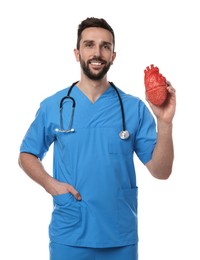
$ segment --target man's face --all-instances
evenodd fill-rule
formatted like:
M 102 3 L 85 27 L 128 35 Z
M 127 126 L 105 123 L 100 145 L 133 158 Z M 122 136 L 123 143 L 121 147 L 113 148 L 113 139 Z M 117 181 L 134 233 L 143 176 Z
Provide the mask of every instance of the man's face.
M 113 39 L 112 35 L 108 30 L 100 28 L 95 27 L 91 27 L 85 29 L 82 33 L 80 44 L 80 50 L 75 49 L 75 54 L 77 61 L 80 61 L 80 65 L 84 74 L 90 79 L 95 80 L 101 80 L 105 76 L 113 62 L 115 58 L 116 54 L 113 50 L 114 46 L 113 45 Z

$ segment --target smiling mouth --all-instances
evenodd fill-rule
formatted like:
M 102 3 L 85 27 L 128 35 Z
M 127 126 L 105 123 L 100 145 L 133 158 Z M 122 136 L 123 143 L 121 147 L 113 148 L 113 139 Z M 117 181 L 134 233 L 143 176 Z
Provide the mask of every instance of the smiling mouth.
M 90 61 L 89 59 L 89 64 L 95 65 L 96 66 L 100 66 L 105 64 L 106 62 L 100 59 L 91 59 Z
M 106 62 L 101 61 L 97 60 L 99 61 L 95 60 L 90 61 L 89 63 L 91 67 L 91 68 L 95 69 L 99 70 L 97 69 L 102 69 L 104 67 L 105 63 Z
M 90 64 L 97 66 L 103 65 L 105 63 L 101 62 L 90 62 Z

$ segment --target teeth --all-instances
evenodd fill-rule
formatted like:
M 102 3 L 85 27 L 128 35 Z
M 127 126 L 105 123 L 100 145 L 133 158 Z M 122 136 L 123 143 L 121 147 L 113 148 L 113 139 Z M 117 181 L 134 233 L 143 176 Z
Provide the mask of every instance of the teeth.
M 101 65 L 101 63 L 95 62 L 91 62 L 91 64 L 96 65 Z

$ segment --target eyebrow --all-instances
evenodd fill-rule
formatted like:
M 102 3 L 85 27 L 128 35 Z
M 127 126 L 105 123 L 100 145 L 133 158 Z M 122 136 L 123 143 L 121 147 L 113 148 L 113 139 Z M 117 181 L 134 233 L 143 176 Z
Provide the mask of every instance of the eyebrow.
M 112 43 L 106 41 L 102 41 L 104 42 L 101 42 L 101 46 L 102 45 L 106 44 L 112 46 Z M 86 40 L 82 42 L 84 43 L 82 44 L 87 43 L 93 43 L 96 41 L 92 40 Z

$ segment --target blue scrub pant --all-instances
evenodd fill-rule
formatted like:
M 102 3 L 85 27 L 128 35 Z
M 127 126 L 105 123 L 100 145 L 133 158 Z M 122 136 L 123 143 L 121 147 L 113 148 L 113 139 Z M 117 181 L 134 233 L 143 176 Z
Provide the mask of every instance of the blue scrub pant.
M 50 260 L 138 260 L 138 244 L 120 247 L 106 248 L 97 248 L 77 247 L 69 246 L 55 243 L 51 242 L 50 245 Z

